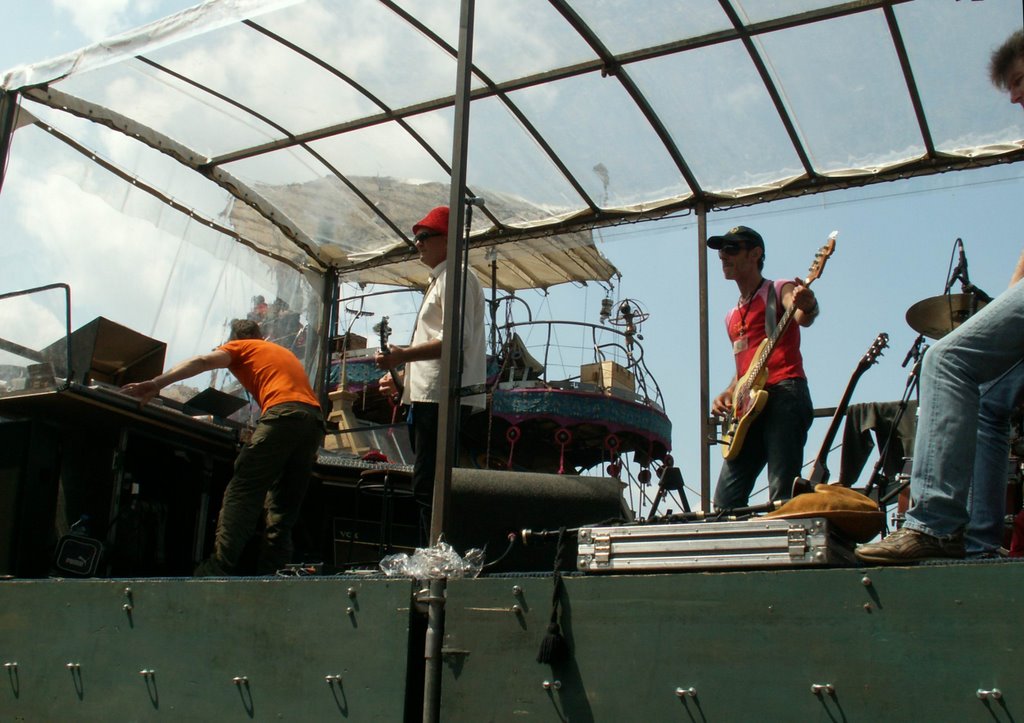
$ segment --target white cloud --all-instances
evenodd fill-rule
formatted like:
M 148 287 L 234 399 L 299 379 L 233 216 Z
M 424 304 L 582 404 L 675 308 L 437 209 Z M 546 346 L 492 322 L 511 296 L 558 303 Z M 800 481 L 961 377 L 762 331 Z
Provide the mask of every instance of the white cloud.
M 153 13 L 159 6 L 158 0 L 51 0 L 58 13 L 68 13 L 73 24 L 91 43 L 132 28 L 152 18 Z

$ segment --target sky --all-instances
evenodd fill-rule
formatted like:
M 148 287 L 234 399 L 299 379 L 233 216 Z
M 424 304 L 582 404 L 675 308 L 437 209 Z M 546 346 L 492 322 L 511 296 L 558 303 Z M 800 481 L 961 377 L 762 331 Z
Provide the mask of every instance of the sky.
M 0 69 L 5 70 L 18 66 L 52 58 L 197 4 L 186 0 L 38 0 L 31 2 L 16 0 L 3 0 L 5 25 L 13 31 L 0 47 Z
M 805 362 L 815 407 L 836 406 L 862 356 L 880 332 L 888 333 L 890 349 L 856 384 L 852 402 L 899 400 L 905 391 L 909 370 L 900 365 L 918 333 L 907 324 L 905 314 L 914 303 L 943 293 L 956 239 L 963 239 L 972 283 L 995 297 L 1005 286 L 1024 241 L 1019 225 L 1020 200 L 1024 194 L 1024 170 L 1017 164 L 835 192 L 710 215 L 708 234 L 720 233 L 739 223 L 760 231 L 767 246 L 766 276 L 773 278 L 805 276 L 814 254 L 832 230 L 838 230 L 836 253 L 814 286 L 823 313 L 813 327 L 803 331 Z M 651 315 L 641 330 L 648 367 L 660 385 L 673 426 L 673 454 L 685 480 L 691 506 L 699 493 L 699 365 L 695 313 L 698 283 L 696 219 L 691 216 L 603 230 L 598 235 L 599 248 L 624 274 L 614 291 L 615 299 L 636 299 Z M 11 31 L 0 48 L 0 70 L 53 57 L 193 5 L 171 0 L 5 0 L 5 18 Z M 722 318 L 738 296 L 734 283 L 723 280 L 716 256 L 709 257 L 711 397 L 723 389 L 734 372 Z M 532 298 L 543 314 L 596 322 L 604 290 L 592 284 L 586 288 L 566 287 Z M 829 419 L 816 420 L 804 456 L 813 461 Z M 712 448 L 711 485 L 717 477 L 720 452 Z M 831 469 L 838 469 L 840 449 L 828 457 Z M 397 341 L 404 329 L 394 323 Z M 416 301 L 408 301 L 410 317 Z M 988 85 L 982 73 L 977 82 Z

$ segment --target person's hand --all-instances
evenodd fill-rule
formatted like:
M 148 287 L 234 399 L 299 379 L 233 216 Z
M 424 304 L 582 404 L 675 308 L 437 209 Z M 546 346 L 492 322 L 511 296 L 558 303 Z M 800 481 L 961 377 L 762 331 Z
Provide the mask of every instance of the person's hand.
M 399 357 L 403 348 L 393 345 L 389 345 L 387 353 L 378 350 L 374 355 L 375 364 L 378 369 L 388 369 L 397 366 L 400 362 Z
M 127 384 L 121 387 L 120 392 L 140 399 L 141 403 L 147 403 L 158 394 L 160 389 L 154 381 L 150 380 L 140 382 Z
M 733 406 L 732 397 L 732 393 L 729 389 L 716 396 L 712 403 L 711 410 L 714 415 L 723 417 L 728 415 L 731 411 Z
M 815 314 L 818 304 L 815 294 L 808 287 L 804 285 L 802 279 L 796 278 L 794 281 L 794 287 L 792 301 L 794 307 L 808 315 Z
M 381 393 L 387 396 L 393 396 L 397 394 L 398 389 L 394 379 L 390 373 L 386 373 L 379 381 L 379 389 Z

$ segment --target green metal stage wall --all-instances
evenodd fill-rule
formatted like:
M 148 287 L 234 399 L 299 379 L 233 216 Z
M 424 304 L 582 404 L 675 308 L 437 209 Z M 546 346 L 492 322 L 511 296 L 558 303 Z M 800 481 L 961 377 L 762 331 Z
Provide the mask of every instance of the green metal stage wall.
M 1024 635 L 1020 624 L 1024 564 L 1011 562 L 918 567 L 701 573 L 566 578 L 561 625 L 573 651 L 569 662 L 553 666 L 535 662 L 551 613 L 552 579 L 531 577 L 451 581 L 447 607 L 442 711 L 444 721 L 796 721 L 1024 721 Z M 979 698 L 978 691 L 1000 690 L 1002 698 Z
M 1007 562 L 896 568 L 836 569 L 566 577 L 560 621 L 573 653 L 568 661 L 554 666 L 535 662 L 551 613 L 553 577 L 521 575 L 448 582 L 439 718 L 446 723 L 493 721 L 985 721 L 1024 720 L 1023 636 L 1019 625 L 1024 563 Z M 16 580 L 0 582 L 0 721 L 78 721 L 421 720 L 423 619 L 409 608 L 415 587 L 409 580 L 326 578 L 216 580 Z
M 404 715 L 411 581 L 367 581 L 324 578 L 272 578 L 260 580 L 29 580 L 0 582 L 0 663 L 7 667 L 0 675 L 0 721 L 237 721 L 260 720 L 322 721 L 340 720 L 401 721 Z

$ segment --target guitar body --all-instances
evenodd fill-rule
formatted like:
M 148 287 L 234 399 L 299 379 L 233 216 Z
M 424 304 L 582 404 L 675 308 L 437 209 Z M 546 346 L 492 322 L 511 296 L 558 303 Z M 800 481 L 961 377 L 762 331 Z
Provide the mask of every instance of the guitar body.
M 748 370 L 748 374 L 738 380 L 732 400 L 733 404 L 732 411 L 727 420 L 726 427 L 721 439 L 723 457 L 727 460 L 735 459 L 738 455 L 749 429 L 768 401 L 768 392 L 764 389 L 768 376 L 767 366 L 757 371 L 757 376 L 751 380 L 750 376 L 755 370 Z M 764 339 L 755 356 L 759 355 L 769 343 L 769 339 Z
M 752 391 L 747 395 L 746 412 L 740 417 L 730 416 L 729 426 L 721 438 L 723 458 L 727 460 L 735 459 L 738 455 L 749 429 L 768 401 L 768 392 L 763 389 Z

